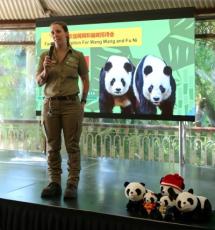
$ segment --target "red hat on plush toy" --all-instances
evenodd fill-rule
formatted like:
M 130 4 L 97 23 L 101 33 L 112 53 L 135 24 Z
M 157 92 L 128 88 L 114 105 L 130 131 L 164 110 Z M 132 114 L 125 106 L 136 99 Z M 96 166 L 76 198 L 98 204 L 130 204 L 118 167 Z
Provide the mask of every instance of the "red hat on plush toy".
M 174 188 L 180 191 L 184 191 L 183 190 L 185 187 L 184 183 L 184 179 L 178 174 L 177 173 L 175 174 L 168 174 L 165 176 L 161 178 L 160 183 L 162 185 L 169 186 Z

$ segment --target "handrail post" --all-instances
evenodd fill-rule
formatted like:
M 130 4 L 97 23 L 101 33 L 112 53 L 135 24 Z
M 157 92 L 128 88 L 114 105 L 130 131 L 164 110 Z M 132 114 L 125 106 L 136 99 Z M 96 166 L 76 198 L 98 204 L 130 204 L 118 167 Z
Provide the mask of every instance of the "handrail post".
M 185 130 L 184 123 L 183 121 L 179 121 L 179 174 L 182 175 L 183 167 L 185 163 L 185 158 L 184 160 L 185 152 Z

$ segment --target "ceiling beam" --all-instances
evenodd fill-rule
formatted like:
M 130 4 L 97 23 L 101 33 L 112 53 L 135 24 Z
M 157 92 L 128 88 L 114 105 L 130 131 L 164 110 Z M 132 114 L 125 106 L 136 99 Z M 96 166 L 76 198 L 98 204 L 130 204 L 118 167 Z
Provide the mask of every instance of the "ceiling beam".
M 198 20 L 211 19 L 215 19 L 215 8 L 210 8 L 206 9 L 196 9 L 195 12 L 195 18 Z
M 34 29 L 36 28 L 36 24 L 35 20 L 5 20 L 1 21 L 0 19 L 0 30 L 4 30 L 17 29 Z

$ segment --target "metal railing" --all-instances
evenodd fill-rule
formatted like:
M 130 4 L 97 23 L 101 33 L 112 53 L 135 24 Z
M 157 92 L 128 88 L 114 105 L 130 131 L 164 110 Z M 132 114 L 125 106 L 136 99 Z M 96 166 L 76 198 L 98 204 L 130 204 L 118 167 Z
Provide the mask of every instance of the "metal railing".
M 155 125 L 138 125 L 99 123 L 84 122 L 80 145 L 81 147 L 82 155 L 86 157 L 106 157 L 122 159 L 139 159 L 149 161 L 154 161 L 175 163 L 179 163 L 179 126 Z M 40 123 L 38 120 L 26 121 L 10 121 L 0 121 L 0 149 L 25 151 L 34 152 L 44 152 L 45 146 L 45 141 Z M 206 128 L 200 127 L 193 127 L 185 126 L 184 155 L 185 164 L 187 163 L 204 166 L 215 166 L 215 128 L 211 127 Z M 66 153 L 65 147 L 63 145 L 62 154 Z

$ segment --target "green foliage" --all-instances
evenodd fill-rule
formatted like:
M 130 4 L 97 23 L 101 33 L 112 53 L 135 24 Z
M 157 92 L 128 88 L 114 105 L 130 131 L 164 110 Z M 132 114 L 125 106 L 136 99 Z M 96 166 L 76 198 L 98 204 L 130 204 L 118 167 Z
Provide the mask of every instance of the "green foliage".
M 204 97 L 205 101 L 205 105 L 202 109 L 204 114 L 203 121 L 204 119 L 204 126 L 214 126 L 215 124 L 215 114 L 214 116 L 215 108 L 214 91 L 215 85 L 215 81 L 214 77 L 215 73 L 215 66 L 214 62 L 215 58 L 215 53 L 214 46 L 215 48 L 215 43 L 214 39 L 200 39 L 196 41 L 196 53 L 195 57 L 196 63 L 196 98 L 197 104 L 201 103 L 201 102 Z
M 29 62 L 28 58 L 30 58 L 30 51 L 29 47 L 23 46 L 12 46 L 0 46 L 0 82 L 0 112 L 1 110 L 0 119 L 31 119 L 35 117 L 35 105 L 34 74 L 29 70 L 33 67 L 29 66 L 35 64 Z

